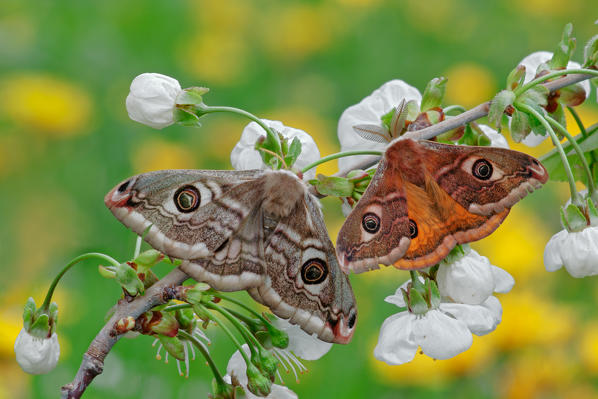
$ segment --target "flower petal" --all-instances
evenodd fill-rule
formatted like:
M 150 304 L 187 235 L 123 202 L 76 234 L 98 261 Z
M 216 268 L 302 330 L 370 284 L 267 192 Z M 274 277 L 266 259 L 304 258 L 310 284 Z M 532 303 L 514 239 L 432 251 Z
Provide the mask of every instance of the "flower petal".
M 492 265 L 491 264 L 491 268 L 494 280 L 494 292 L 502 293 L 506 293 L 510 292 L 514 285 L 515 281 L 513 277 L 506 271 L 496 266 Z
M 289 346 L 284 350 L 291 351 L 297 356 L 306 360 L 317 360 L 326 354 L 332 348 L 332 343 L 324 342 L 317 338 L 317 336 L 304 332 L 299 326 L 291 324 L 286 320 L 280 319 L 276 319 L 274 323 L 277 328 L 287 333 L 289 337 Z
M 422 317 L 416 319 L 413 323 L 413 339 L 421 348 L 425 354 L 435 359 L 447 359 L 453 357 L 469 348 L 473 341 L 471 333 L 465 323 L 461 321 L 449 316 L 438 310 L 430 310 Z
M 505 137 L 494 129 L 486 125 L 479 124 L 479 126 L 486 136 L 490 139 L 492 147 L 504 148 L 509 149 L 508 143 Z
M 442 296 L 450 297 L 453 301 L 462 303 L 473 304 L 479 304 L 485 301 L 494 292 L 495 286 L 494 278 L 489 260 L 472 249 L 463 256 L 453 263 L 449 263 L 441 262 L 437 276 L 437 281 L 439 290 Z
M 23 328 L 20 332 L 15 341 L 14 349 L 17 362 L 24 371 L 30 374 L 44 374 L 48 373 L 54 369 L 58 361 L 60 353 L 60 347 L 58 341 L 57 334 L 53 333 L 50 338 L 38 338 L 30 334 Z
M 130 119 L 157 129 L 161 129 L 174 123 L 174 112 L 176 99 L 178 95 L 182 90 L 178 81 L 168 76 L 156 73 L 145 73 L 136 77 L 131 84 L 129 93 L 126 99 L 126 106 Z
M 413 339 L 412 334 L 413 323 L 416 317 L 407 311 L 393 315 L 386 319 L 381 327 L 377 345 L 374 350 L 374 354 L 375 358 L 390 365 L 399 365 L 412 361 L 417 351 L 418 345 Z
M 579 278 L 598 274 L 598 227 L 588 227 L 578 232 L 565 232 L 564 238 L 559 242 L 556 243 L 556 248 L 559 252 L 564 266 L 571 276 Z M 547 245 L 547 251 L 550 243 L 551 239 Z
M 227 365 L 227 374 L 236 378 L 243 387 L 247 387 L 248 379 L 246 374 L 247 372 L 247 364 L 238 349 L 231 357 Z M 243 344 L 242 348 L 247 355 L 250 355 L 250 351 L 247 344 Z
M 353 126 L 358 125 L 370 124 L 382 126 L 381 117 L 400 104 L 403 99 L 406 101 L 414 100 L 419 104 L 421 101 L 421 95 L 417 89 L 400 80 L 392 80 L 384 84 L 370 95 L 366 97 L 360 102 L 346 109 L 340 117 L 338 125 L 338 136 L 341 146 L 341 151 L 362 150 L 370 149 L 383 151 L 387 144 L 367 140 L 358 135 L 353 129 Z M 338 159 L 339 170 L 345 170 L 355 167 L 363 158 L 363 156 L 353 156 Z
M 500 314 L 496 306 L 495 297 L 488 297 L 488 306 L 480 305 L 473 305 L 454 303 L 443 303 L 439 306 L 441 310 L 451 315 L 465 324 L 471 333 L 478 335 L 484 335 L 494 330 L 500 322 L 502 313 L 502 309 L 500 307 Z M 499 302 L 497 306 L 501 306 Z
M 240 139 L 231 152 L 231 163 L 236 170 L 260 169 L 266 169 L 267 167 L 263 162 L 259 153 L 254 147 L 258 138 L 267 135 L 262 127 L 255 122 L 250 122 L 244 129 Z M 282 136 L 291 141 L 297 136 L 302 145 L 301 153 L 295 163 L 294 166 L 300 169 L 320 159 L 319 149 L 311 136 L 302 130 L 285 126 L 282 122 L 264 119 L 260 119 L 270 128 L 282 134 Z M 315 168 L 305 173 L 304 179 L 315 179 Z

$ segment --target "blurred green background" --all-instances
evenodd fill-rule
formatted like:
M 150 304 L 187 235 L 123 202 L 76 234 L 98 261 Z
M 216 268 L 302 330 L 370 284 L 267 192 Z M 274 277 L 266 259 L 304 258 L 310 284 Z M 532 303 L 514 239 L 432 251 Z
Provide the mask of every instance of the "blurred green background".
M 323 155 L 338 151 L 336 124 L 341 112 L 389 79 L 400 78 L 422 90 L 431 78 L 442 75 L 449 78 L 446 101 L 470 107 L 488 99 L 504 86 L 505 76 L 527 53 L 554 49 L 566 22 L 572 22 L 578 40 L 577 61 L 584 42 L 598 32 L 596 0 L 541 0 L 486 2 L 471 0 L 420 1 L 344 0 L 319 1 L 231 0 L 205 1 L 59 1 L 1 0 L 0 7 L 0 242 L 3 277 L 0 313 L 0 398 L 55 398 L 61 386 L 73 379 L 84 351 L 103 323 L 104 316 L 120 295 L 116 284 L 99 276 L 94 262 L 82 263 L 66 276 L 54 297 L 60 306 L 59 336 L 62 352 L 58 367 L 48 375 L 32 377 L 22 372 L 14 360 L 13 342 L 20 329 L 22 306 L 32 294 L 39 305 L 53 276 L 70 258 L 87 251 L 102 251 L 124 261 L 132 254 L 135 237 L 104 208 L 103 195 L 119 181 L 141 171 L 168 168 L 230 168 L 229 155 L 246 122 L 233 116 L 209 116 L 201 129 L 172 127 L 160 132 L 128 120 L 124 102 L 131 80 L 142 72 L 157 72 L 176 77 L 184 87 L 199 85 L 211 87 L 207 104 L 236 106 L 312 133 Z M 502 324 L 489 336 L 475 337 L 472 349 L 449 361 L 435 361 L 419 354 L 411 364 L 391 367 L 375 360 L 372 353 L 381 323 L 397 309 L 383 301 L 408 275 L 391 269 L 351 277 L 361 317 L 351 345 L 337 346 L 321 360 L 306 364 L 310 370 L 297 385 L 289 375 L 285 382 L 302 398 L 598 398 L 598 322 L 596 278 L 576 280 L 564 272 L 545 273 L 542 262 L 543 247 L 558 229 L 558 206 L 568 198 L 566 185 L 553 183 L 519 204 L 498 231 L 473 247 L 513 274 L 517 283 L 512 293 L 500 296 L 504 311 Z M 105 372 L 88 389 L 85 398 L 205 398 L 210 390 L 211 374 L 200 359 L 192 363 L 190 379 L 179 377 L 175 364 L 156 361 L 151 337 L 120 341 L 107 359 Z M 223 372 L 233 348 L 227 340 L 213 327 L 208 333 L 215 339 L 211 349 Z M 342 220 L 338 200 L 326 199 L 324 205 L 331 236 L 335 239 Z M 598 122 L 598 109 L 586 103 L 579 110 L 586 124 Z M 525 151 L 538 156 L 550 148 L 546 146 Z M 335 172 L 334 162 L 318 170 L 323 173 Z

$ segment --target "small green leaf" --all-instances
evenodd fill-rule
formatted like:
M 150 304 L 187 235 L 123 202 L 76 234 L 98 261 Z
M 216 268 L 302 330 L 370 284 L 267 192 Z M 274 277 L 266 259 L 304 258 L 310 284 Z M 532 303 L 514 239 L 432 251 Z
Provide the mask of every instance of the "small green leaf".
M 203 104 L 203 96 L 209 92 L 209 88 L 201 87 L 192 87 L 184 89 L 177 97 L 176 100 L 176 105 L 196 105 Z
M 488 119 L 490 127 L 495 127 L 499 132 L 501 128 L 501 123 L 503 114 L 506 108 L 510 105 L 512 105 L 515 99 L 515 95 L 514 92 L 507 90 L 502 90 L 495 96 L 491 103 L 488 115 Z
M 176 337 L 171 337 L 159 334 L 157 337 L 162 345 L 168 352 L 172 356 L 181 361 L 185 361 L 185 351 L 183 343 Z
M 354 185 L 352 181 L 346 178 L 340 177 L 331 176 L 327 176 L 319 174 L 317 177 L 317 181 L 314 181 L 316 189 L 319 193 L 325 195 L 329 196 L 344 197 L 350 197 L 354 189 Z
M 576 39 L 571 37 L 573 27 L 571 23 L 568 23 L 564 28 L 561 41 L 559 42 L 551 60 L 548 63 L 550 69 L 562 69 L 566 68 L 572 54 L 575 48 Z
M 29 297 L 24 307 L 23 317 L 24 327 L 25 329 L 29 331 L 34 317 L 36 313 L 36 305 L 34 299 L 31 297 Z
M 194 113 L 184 108 L 180 108 L 176 107 L 174 111 L 174 121 L 179 124 L 183 126 L 189 126 L 200 127 L 201 123 L 199 121 L 199 117 Z
M 531 131 L 531 127 L 529 117 L 527 114 L 518 110 L 515 110 L 512 116 L 510 127 L 511 131 L 511 136 L 515 142 L 520 143 Z
M 134 263 L 143 268 L 148 269 L 152 267 L 161 261 L 164 257 L 164 255 L 158 251 L 154 249 L 150 249 L 141 253 L 134 259 Z
M 436 282 L 433 281 L 428 279 L 427 281 L 429 296 L 430 294 L 430 305 L 432 309 L 434 309 L 438 308 L 441 302 L 441 295 L 437 286 Z
M 562 226 L 568 231 L 570 231 L 570 227 L 567 220 L 564 209 L 563 207 L 560 207 L 560 218 Z
M 116 268 L 115 280 L 132 296 L 135 296 L 139 294 L 143 294 L 144 290 L 143 282 L 139 278 L 135 270 L 127 264 L 123 263 Z
M 591 197 L 591 196 L 587 198 L 587 206 L 590 225 L 595 227 L 598 226 L 598 211 Z
M 30 326 L 29 333 L 34 336 L 40 338 L 47 338 L 51 333 L 49 321 L 49 315 L 45 313 L 41 313 Z
M 428 304 L 418 290 L 412 288 L 409 292 L 409 308 L 412 313 L 420 315 L 427 313 L 429 309 Z
M 440 107 L 444 97 L 446 88 L 446 84 L 448 79 L 444 77 L 438 77 L 431 80 L 427 85 L 422 96 L 421 107 L 421 112 L 427 111 L 433 108 Z
M 291 167 L 296 161 L 301 153 L 302 147 L 301 143 L 298 137 L 294 137 L 292 141 L 284 158 L 287 165 L 287 166 Z
M 545 107 L 548 103 L 547 99 L 550 92 L 546 86 L 542 85 L 536 85 L 523 93 L 519 96 L 518 101 L 524 103 L 537 109 L 540 107 Z
M 594 66 L 598 66 L 598 35 L 595 35 L 591 38 L 590 38 L 584 47 L 584 62 L 583 67 L 585 68 Z
M 461 145 L 465 145 L 474 146 L 477 144 L 477 138 L 475 133 L 470 124 L 467 124 L 465 127 L 464 133 L 457 143 Z
M 507 84 L 506 86 L 507 90 L 513 90 L 518 87 L 524 84 L 524 82 L 526 69 L 524 65 L 519 65 L 510 72 L 507 78 Z
M 573 204 L 569 204 L 564 211 L 566 220 L 569 227 L 568 231 L 573 232 L 580 231 L 587 227 L 587 221 L 582 211 L 578 207 Z

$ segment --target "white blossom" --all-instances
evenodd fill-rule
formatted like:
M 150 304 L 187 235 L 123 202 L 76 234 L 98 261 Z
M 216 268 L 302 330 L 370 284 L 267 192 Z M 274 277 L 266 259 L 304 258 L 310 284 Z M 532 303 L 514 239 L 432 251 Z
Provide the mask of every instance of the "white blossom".
M 58 361 L 60 353 L 60 347 L 58 341 L 57 334 L 53 333 L 50 338 L 39 338 L 31 335 L 24 327 L 20 332 L 15 341 L 14 349 L 17 362 L 24 371 L 30 374 L 44 374 L 48 373 L 54 369 Z
M 514 284 L 514 279 L 509 273 L 500 268 L 490 264 L 488 258 L 480 255 L 474 250 L 464 246 L 466 253 L 456 261 L 449 263 L 446 260 L 441 262 L 437 273 L 436 279 L 440 293 L 443 297 L 447 297 L 456 302 L 465 304 L 478 305 L 484 303 L 494 292 L 505 293 L 509 292 L 512 288 Z
M 383 126 L 380 118 L 397 106 L 404 100 L 407 102 L 413 100 L 420 104 L 422 97 L 418 90 L 401 80 L 392 80 L 384 84 L 362 100 L 357 104 L 351 106 L 344 111 L 339 120 L 337 133 L 339 141 L 341 145 L 341 151 L 366 150 L 377 150 L 384 151 L 386 144 L 367 140 L 358 135 L 354 130 L 353 126 L 365 124 Z M 363 156 L 351 156 L 338 159 L 339 170 L 344 170 L 356 167 L 363 158 Z
M 519 64 L 525 66 L 525 74 L 524 83 L 527 83 L 534 79 L 538 68 L 541 64 L 549 61 L 553 56 L 553 52 L 543 51 L 537 51 L 523 58 Z M 538 135 L 531 131 L 522 141 L 522 143 L 530 147 L 538 146 L 541 143 L 549 136 L 545 135 Z M 580 82 L 586 93 L 586 99 L 589 95 L 590 91 L 590 84 L 588 80 Z M 570 60 L 567 65 L 567 69 L 577 69 L 582 68 L 580 64 Z
M 492 147 L 496 147 L 509 149 L 508 143 L 505 137 L 494 129 L 486 125 L 479 125 L 480 128 L 489 139 L 490 139 Z
M 181 87 L 178 81 L 168 76 L 156 73 L 145 73 L 136 77 L 131 84 L 130 88 L 130 92 L 126 100 L 126 107 L 130 118 L 133 120 L 157 129 L 161 129 L 174 123 L 174 114 L 176 98 L 182 91 Z
M 277 318 L 274 322 L 274 325 L 280 330 L 286 332 L 289 338 L 289 343 L 286 349 L 276 349 L 276 352 L 284 351 L 293 353 L 301 359 L 312 361 L 320 358 L 326 354 L 332 347 L 332 343 L 326 342 L 319 339 L 316 335 L 307 333 L 298 326 L 290 323 L 286 320 Z
M 240 141 L 236 144 L 231 153 L 231 163 L 234 169 L 238 170 L 259 169 L 264 169 L 268 167 L 263 162 L 259 151 L 255 150 L 255 144 L 258 138 L 266 135 L 264 129 L 255 122 L 251 122 L 243 130 Z M 281 134 L 290 142 L 296 137 L 300 140 L 302 147 L 301 153 L 293 166 L 295 166 L 300 169 L 320 159 L 320 154 L 317 145 L 311 136 L 304 131 L 283 125 L 281 121 L 274 121 L 265 119 L 261 119 L 268 127 Z M 315 168 L 305 173 L 305 179 L 311 179 L 315 178 Z
M 577 278 L 594 275 L 598 274 L 598 227 L 589 226 L 582 230 L 577 232 L 570 232 L 565 229 L 558 232 L 549 240 L 545 248 L 544 255 L 544 263 L 547 271 L 556 271 L 564 266 L 570 275 Z
M 230 359 L 227 366 L 227 373 L 224 377 L 225 382 L 231 383 L 233 375 L 239 383 L 244 388 L 245 394 L 247 399 L 259 399 L 260 397 L 250 392 L 247 387 L 248 383 L 247 370 L 247 365 L 241 353 L 237 350 Z M 297 399 L 297 395 L 291 390 L 284 386 L 276 384 L 272 384 L 270 394 L 264 398 L 271 399 Z M 249 356 L 250 352 L 248 345 L 244 344 L 242 348 L 245 353 Z
M 421 316 L 406 310 L 387 318 L 381 328 L 377 346 L 374 351 L 374 357 L 391 365 L 403 364 L 412 361 L 419 346 L 423 353 L 435 359 L 447 359 L 455 356 L 467 350 L 472 345 L 472 333 L 478 335 L 484 335 L 494 330 L 500 322 L 502 317 L 502 309 L 499 301 L 492 295 L 479 305 L 441 302 L 437 309 L 431 309 Z M 406 307 L 401 291 L 407 283 L 398 289 L 395 295 L 389 296 L 385 300 L 400 307 Z

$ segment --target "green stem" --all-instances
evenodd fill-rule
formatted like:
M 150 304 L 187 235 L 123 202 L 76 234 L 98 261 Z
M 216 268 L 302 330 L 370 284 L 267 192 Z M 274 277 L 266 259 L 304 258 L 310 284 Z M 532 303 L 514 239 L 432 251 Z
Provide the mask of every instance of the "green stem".
M 229 308 L 225 307 L 223 308 L 225 309 L 235 317 L 242 321 L 246 324 L 257 324 L 255 320 L 241 313 Z
M 558 151 L 566 173 L 567 175 L 570 188 L 572 203 L 577 206 L 583 206 L 575 185 L 575 181 L 569 162 L 561 144 L 548 121 L 538 112 L 527 104 L 515 103 L 515 107 L 534 116 L 542 124 L 549 134 L 554 144 Z
M 588 189 L 588 193 L 593 196 L 595 192 L 595 188 L 593 178 L 591 171 L 584 154 L 576 140 L 572 136 L 560 123 L 553 118 L 546 114 L 546 119 L 562 134 L 564 135 L 573 147 L 580 159 L 584 168 L 588 181 L 587 185 Z
M 40 309 L 48 310 L 55 289 L 58 283 L 64 274 L 73 266 L 81 261 L 92 258 L 98 258 L 106 261 L 110 263 L 115 266 L 119 266 L 121 264 L 113 258 L 107 255 L 100 253 L 86 253 L 75 258 L 68 263 L 54 279 L 49 288 L 44 301 Z
M 248 342 L 248 344 L 250 340 L 255 347 L 261 348 L 261 343 L 255 337 L 248 328 L 237 320 L 232 314 L 222 307 L 212 303 L 207 303 L 203 306 L 217 311 L 220 313 L 226 318 L 235 326 Z
M 265 317 L 249 307 L 245 304 L 233 298 L 226 296 L 219 292 L 214 292 L 214 296 L 237 305 L 249 312 L 258 318 L 264 323 L 267 324 L 271 324 Z
M 243 349 L 241 344 L 228 327 L 218 318 L 204 306 L 200 305 L 208 316 L 213 320 L 217 322 L 219 327 L 221 327 L 223 330 L 229 337 L 240 353 L 243 357 L 247 365 L 251 364 L 249 358 Z M 251 348 L 251 345 L 248 346 Z
M 183 330 L 179 329 L 178 334 L 181 337 L 193 343 L 198 350 L 202 353 L 213 373 L 216 380 L 218 384 L 226 384 L 221 374 L 216 366 L 207 349 L 202 342 L 200 342 L 197 338 Z
M 443 112 L 446 116 L 449 112 L 454 111 L 458 111 L 458 113 L 462 113 L 467 111 L 468 110 L 464 107 L 460 105 L 450 105 L 452 106 L 448 106 L 443 109 Z
M 598 76 L 598 71 L 589 69 L 564 69 L 566 70 L 561 70 L 550 73 L 537 78 L 515 89 L 514 92 L 516 97 L 520 96 L 524 92 L 537 85 L 554 78 L 565 75 L 581 74 L 585 74 L 589 75 Z
M 172 305 L 168 306 L 161 310 L 166 311 L 175 311 L 179 309 L 192 308 L 192 305 L 191 305 L 187 303 L 182 303 L 184 304 L 180 304 Z
M 382 151 L 368 150 L 359 150 L 357 151 L 351 151 L 341 152 L 329 155 L 324 157 L 319 160 L 312 163 L 303 168 L 300 172 L 304 173 L 311 169 L 316 167 L 319 165 L 332 160 L 344 157 L 358 155 L 376 155 L 380 156 L 384 155 Z
M 584 138 L 588 138 L 589 136 L 588 132 L 586 129 L 577 112 L 573 107 L 567 106 L 568 111 L 570 112 L 574 119 L 577 125 L 580 130 L 580 132 Z M 591 158 L 590 169 L 591 171 L 594 164 L 598 163 L 597 154 L 596 156 L 597 151 L 595 150 L 589 152 Z
M 258 117 L 244 110 L 232 107 L 224 106 L 208 106 L 204 104 L 198 107 L 201 113 L 199 116 L 201 116 L 201 114 L 205 114 L 221 112 L 225 112 L 237 114 L 245 117 L 255 122 L 264 129 L 270 140 L 273 140 L 276 144 L 276 150 L 275 152 L 282 155 L 282 149 L 279 137 Z

